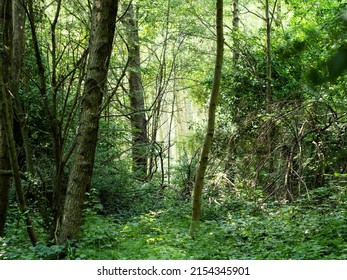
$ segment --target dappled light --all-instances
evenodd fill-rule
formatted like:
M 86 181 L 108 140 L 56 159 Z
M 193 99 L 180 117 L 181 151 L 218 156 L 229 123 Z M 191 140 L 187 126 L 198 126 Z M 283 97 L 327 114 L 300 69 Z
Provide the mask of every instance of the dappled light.
M 347 4 L 338 0 L 308 1 L 290 0 L 273 0 L 189 1 L 179 0 L 139 1 L 93 0 L 64 1 L 0 0 L 0 260 L 321 260 L 346 260 L 347 253 Z

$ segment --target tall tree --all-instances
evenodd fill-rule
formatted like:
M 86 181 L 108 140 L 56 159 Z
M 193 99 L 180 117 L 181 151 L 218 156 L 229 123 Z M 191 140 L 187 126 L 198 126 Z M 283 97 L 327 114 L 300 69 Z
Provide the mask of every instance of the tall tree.
M 7 212 L 9 200 L 10 176 L 5 174 L 1 175 L 0 176 L 0 236 L 4 235 L 4 231 L 6 220 Z M 8 152 L 8 148 L 6 136 L 5 132 L 2 118 L 0 118 L 0 169 L 2 170 L 6 170 L 10 168 L 10 161 Z
M 12 48 L 12 38 L 13 34 L 12 25 L 12 0 L 6 0 L 1 2 L 0 7 L 0 68 L 0 113 L 3 126 L 3 130 L 6 136 L 6 140 L 8 144 L 8 149 L 12 172 L 14 180 L 14 184 L 16 192 L 20 210 L 24 216 L 27 230 L 30 240 L 34 246 L 38 241 L 37 236 L 32 224 L 26 204 L 24 193 L 20 176 L 20 170 L 18 161 L 15 141 L 13 131 L 12 112 L 12 108 L 10 100 L 11 95 L 10 94 L 12 79 L 11 80 L 12 74 L 11 70 L 12 62 L 11 54 Z
M 217 39 L 216 43 L 217 45 L 214 75 L 214 77 L 210 99 L 208 113 L 208 120 L 206 132 L 203 145 L 201 152 L 199 161 L 196 172 L 194 184 L 193 195 L 192 216 L 190 228 L 190 234 L 193 238 L 196 236 L 199 226 L 200 220 L 202 191 L 204 184 L 204 179 L 206 170 L 208 163 L 208 157 L 211 149 L 215 127 L 215 116 L 220 87 L 221 79 L 224 48 L 223 19 L 223 0 L 216 0 L 216 27 Z
M 25 10 L 20 0 L 13 0 L 6 3 L 7 17 L 5 20 L 7 25 L 3 29 L 5 37 L 4 38 L 4 44 L 7 44 L 6 55 L 3 59 L 8 61 L 4 65 L 4 74 L 5 90 L 11 90 L 11 100 L 13 100 L 14 110 L 12 110 L 11 102 L 7 104 L 9 111 L 9 117 L 12 123 L 13 113 L 15 114 L 15 119 L 19 121 L 20 133 L 13 132 L 15 137 L 21 137 L 25 154 L 25 158 L 26 168 L 29 174 L 33 176 L 34 168 L 32 158 L 32 153 L 29 144 L 28 136 L 25 128 L 26 118 L 20 99 L 18 89 L 20 81 L 21 71 L 23 59 L 25 24 Z M 3 147 L 0 151 L 1 165 L 0 169 L 11 168 L 8 154 L 11 148 L 7 146 L 8 144 L 7 138 L 4 138 L 5 134 L 5 129 L 3 121 L 1 121 L 0 127 L 1 141 L 1 147 Z M 8 202 L 6 202 L 8 194 L 8 187 L 9 177 L 2 177 L 5 183 L 1 183 L 1 186 L 8 186 L 6 187 L 0 187 L 1 204 L 0 208 L 1 208 L 0 228 L 3 228 L 3 224 L 5 220 L 6 212 L 5 206 Z M 8 175 L 14 176 L 18 176 L 13 170 L 9 170 Z M 8 14 L 12 16 L 12 22 L 9 22 Z M 4 102 L 8 102 L 5 95 Z M 3 111 L 3 118 L 7 113 Z M 33 233 L 33 239 L 35 244 L 35 238 Z M 11 47 L 8 45 L 12 42 Z
M 240 55 L 239 50 L 239 43 L 237 33 L 239 30 L 240 25 L 239 8 L 239 0 L 233 0 L 232 6 L 233 6 L 233 49 L 233 59 L 234 65 L 236 65 Z
M 71 172 L 69 178 L 64 206 L 64 213 L 60 231 L 57 237 L 58 243 L 64 243 L 69 239 L 74 239 L 78 237 L 79 230 L 82 220 L 82 214 L 85 191 L 89 188 L 93 171 L 94 161 L 98 135 L 99 121 L 101 110 L 103 97 L 106 90 L 106 84 L 110 58 L 112 51 L 113 42 L 118 6 L 118 0 L 94 0 L 92 18 L 92 28 L 90 42 L 90 52 L 85 81 L 85 86 L 82 99 L 80 120 L 77 135 L 77 144 Z
M 54 161 L 55 172 L 51 173 L 53 177 L 48 179 L 53 181 L 53 186 L 46 192 L 45 203 L 52 202 L 49 206 L 54 218 L 54 225 L 61 221 L 63 204 L 67 185 L 66 166 L 75 147 L 75 135 L 72 136 L 72 131 L 76 130 L 71 126 L 75 119 L 85 72 L 85 63 L 88 50 L 84 44 L 85 40 L 84 35 L 72 37 L 73 29 L 66 31 L 66 16 L 69 6 L 65 2 L 60 0 L 52 2 L 47 6 L 43 6 L 38 15 L 38 5 L 32 0 L 27 0 L 24 5 L 29 24 L 31 36 L 31 42 L 30 46 L 34 54 L 36 65 L 36 69 L 30 69 L 28 73 L 32 72 L 36 79 L 30 79 L 31 86 L 38 89 L 40 96 L 39 101 L 41 113 L 40 120 L 48 126 L 44 128 L 50 134 L 45 140 L 52 149 L 50 151 L 54 156 L 48 159 Z M 80 23 L 84 18 L 76 16 L 78 28 L 83 28 Z M 42 47 L 41 38 L 46 38 L 47 47 Z M 16 106 L 17 112 L 20 116 L 20 106 Z M 45 34 L 42 30 L 50 30 L 49 34 Z M 22 132 L 23 143 L 26 135 Z M 47 179 L 40 175 L 43 182 Z M 55 227 L 52 231 L 52 237 L 55 230 Z M 87 10 L 83 15 L 88 15 Z M 49 11 L 45 12 L 49 5 Z M 50 35 L 50 40 L 46 35 Z M 45 16 L 41 17 L 43 13 Z
M 265 0 L 265 12 L 266 32 L 266 99 L 267 103 L 271 102 L 272 97 L 271 96 L 271 81 L 272 77 L 271 58 L 271 22 L 269 0 Z
M 9 82 L 8 78 L 10 77 L 9 72 L 10 70 L 9 65 L 9 53 L 11 33 L 11 26 L 10 22 L 11 18 L 11 13 L 10 9 L 11 1 L 1 1 L 0 6 L 0 87 L 1 95 L 6 94 L 6 87 L 8 90 Z M 8 205 L 8 196 L 10 185 L 10 177 L 7 175 L 0 175 L 0 236 L 3 236 L 4 230 Z M 10 169 L 10 160 L 8 150 L 8 145 L 4 122 L 5 120 L 1 114 L 0 119 L 0 170 L 6 170 Z
M 20 0 L 13 0 L 12 10 L 13 12 L 13 47 L 12 52 L 13 64 L 12 71 L 13 75 L 12 92 L 14 101 L 15 111 L 14 109 L 15 116 L 19 123 L 20 131 L 20 135 L 22 139 L 25 156 L 26 169 L 30 176 L 34 176 L 34 167 L 32 150 L 30 146 L 29 139 L 26 126 L 26 115 L 20 98 L 19 91 L 19 87 L 21 76 L 22 71 L 24 50 L 25 36 L 25 20 L 26 22 L 25 10 L 23 6 L 20 2 Z
M 128 4 L 126 16 L 123 22 L 127 33 L 128 55 L 129 57 L 128 70 L 130 107 L 132 111 L 130 117 L 132 128 L 132 166 L 133 172 L 139 179 L 145 179 L 147 174 L 148 148 L 147 121 L 145 111 L 144 92 L 142 84 L 140 53 L 140 48 L 138 24 L 137 18 L 135 17 L 133 4 Z
M 272 98 L 272 61 L 271 38 L 271 34 L 272 24 L 274 19 L 274 15 L 276 10 L 277 0 L 273 4 L 272 10 L 270 6 L 269 0 L 265 0 L 265 13 L 266 35 L 266 95 L 266 109 L 269 113 L 274 109 L 271 108 Z M 275 125 L 273 120 L 270 117 L 265 126 L 266 134 L 266 149 L 267 149 L 266 153 L 268 165 L 268 172 L 271 173 L 274 171 L 274 159 L 272 153 L 273 153 L 274 145 Z

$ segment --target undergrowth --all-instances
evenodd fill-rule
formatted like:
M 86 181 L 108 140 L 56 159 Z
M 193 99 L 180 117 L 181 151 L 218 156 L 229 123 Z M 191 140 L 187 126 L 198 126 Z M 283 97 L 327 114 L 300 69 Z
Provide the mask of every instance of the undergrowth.
M 203 207 L 204 214 L 201 222 L 199 235 L 194 241 L 188 235 L 191 207 L 190 202 L 185 200 L 163 204 L 162 209 L 150 210 L 140 215 L 120 220 L 116 217 L 97 214 L 94 208 L 88 208 L 85 212 L 85 222 L 80 240 L 68 246 L 66 259 L 140 259 L 167 260 L 212 259 L 216 260 L 229 259 L 347 259 L 347 192 L 346 187 L 333 187 L 319 188 L 303 196 L 294 203 L 274 201 L 260 202 L 253 202 L 238 198 L 232 199 L 233 203 L 211 203 L 206 198 Z M 34 248 L 29 244 L 24 230 L 14 222 L 14 212 L 10 214 L 12 221 L 8 224 L 6 237 L 1 239 L 0 250 L 0 259 L 49 259 L 62 249 L 58 246 L 48 247 L 42 244 Z

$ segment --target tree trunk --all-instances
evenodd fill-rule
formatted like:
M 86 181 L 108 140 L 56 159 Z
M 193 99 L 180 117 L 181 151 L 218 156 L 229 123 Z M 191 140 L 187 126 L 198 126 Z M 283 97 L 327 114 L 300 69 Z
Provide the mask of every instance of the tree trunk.
M 6 0 L 1 2 L 0 7 L 0 53 L 0 106 L 0 110 L 3 127 L 8 145 L 9 156 L 13 174 L 15 188 L 21 212 L 24 216 L 27 230 L 30 240 L 34 246 L 38 241 L 36 233 L 34 229 L 27 209 L 23 190 L 21 182 L 20 173 L 13 131 L 12 120 L 12 112 L 10 104 L 10 98 L 11 80 L 12 75 L 11 71 L 12 61 L 12 52 L 11 54 L 13 37 L 12 28 L 12 0 Z
M 6 91 L 5 87 L 9 85 L 9 80 L 8 80 L 10 68 L 8 63 L 10 62 L 7 55 L 8 55 L 10 49 L 10 45 L 11 31 L 12 25 L 10 24 L 11 16 L 10 6 L 11 2 L 10 0 L 5 1 L 3 0 L 0 4 L 0 92 L 0 96 Z M 4 230 L 9 200 L 8 196 L 10 185 L 10 177 L 6 175 L 0 175 L 0 236 L 4 235 Z M 10 169 L 10 160 L 9 156 L 8 149 L 7 135 L 6 135 L 4 119 L 2 115 L 0 115 L 0 169 L 5 170 Z
M 158 168 L 158 156 L 159 158 L 162 177 L 161 183 L 163 186 L 164 180 L 164 175 L 163 156 L 162 152 L 163 150 L 162 143 L 158 142 L 157 139 L 158 132 L 160 125 L 160 121 L 162 116 L 165 98 L 166 90 L 171 74 L 167 67 L 167 59 L 168 43 L 170 22 L 171 10 L 171 1 L 167 0 L 167 5 L 165 27 L 165 34 L 163 39 L 163 43 L 159 57 L 159 61 L 158 72 L 156 76 L 156 95 L 155 99 L 153 103 L 150 107 L 152 111 L 150 117 L 152 120 L 150 138 L 151 145 L 149 163 L 149 171 L 148 178 L 151 179 Z
M 21 76 L 21 70 L 23 62 L 23 58 L 25 37 L 25 11 L 22 5 L 19 0 L 13 0 L 13 5 L 12 9 L 13 13 L 13 51 L 12 49 L 13 65 L 12 69 L 13 77 L 12 92 L 14 99 L 15 111 L 16 117 L 19 123 L 21 137 L 22 135 L 23 146 L 25 153 L 26 168 L 30 175 L 33 175 L 34 171 L 33 158 L 32 151 L 29 144 L 29 140 L 26 128 L 26 116 L 22 106 L 18 90 Z
M 54 71 L 52 71 L 51 82 L 51 87 L 48 86 L 48 76 L 40 46 L 37 31 L 37 24 L 34 9 L 34 0 L 28 0 L 26 3 L 26 10 L 31 31 L 31 38 L 35 56 L 40 88 L 40 93 L 42 97 L 42 100 L 46 115 L 45 116 L 48 120 L 50 124 L 50 130 L 53 140 L 53 144 L 55 168 L 55 172 L 53 192 L 52 210 L 54 218 L 54 225 L 60 217 L 62 210 L 62 198 L 65 188 L 62 182 L 63 172 L 64 165 L 62 166 L 63 142 L 60 123 L 57 117 L 56 96 L 56 88 L 54 84 L 55 78 L 56 59 L 55 54 L 56 50 L 55 39 L 55 25 L 57 22 L 60 10 L 61 0 L 57 1 L 57 8 L 53 22 L 51 24 L 52 47 L 51 56 Z M 54 90 L 51 95 L 50 89 Z
M 10 176 L 6 175 L 0 175 L 0 237 L 3 236 L 5 227 L 7 212 L 9 200 L 8 193 L 9 195 L 10 181 Z M 2 118 L 0 118 L 0 169 L 9 169 L 10 167 L 10 161 L 8 151 L 8 147 Z
M 22 55 L 24 32 L 24 27 L 25 13 L 23 8 L 17 0 L 13 0 L 12 6 L 13 24 L 13 42 L 12 46 L 13 54 L 12 52 L 13 66 L 13 82 L 11 83 L 12 91 L 16 103 L 18 100 L 18 85 L 20 73 L 19 69 L 20 69 L 22 62 Z M 5 128 L 3 124 L 2 118 L 0 118 L 0 170 L 8 170 L 12 173 L 1 177 L 0 175 L 0 237 L 3 233 L 5 223 L 8 204 L 8 195 L 10 184 L 10 178 L 13 174 L 12 170 L 10 170 L 10 161 L 9 157 L 7 139 L 5 133 Z M 6 69 L 5 71 L 4 80 L 9 74 L 9 69 Z M 17 112 L 17 116 L 20 122 L 23 118 Z M 8 35 L 6 40 L 10 39 L 11 35 Z M 5 85 L 8 82 L 4 81 Z M 5 8 L 9 8 L 9 6 Z
M 140 53 L 140 47 L 137 21 L 134 15 L 134 9 L 132 3 L 127 7 L 128 9 L 125 20 L 122 22 L 125 26 L 127 34 L 128 53 L 129 59 L 128 69 L 129 81 L 130 106 L 132 113 L 130 118 L 132 127 L 132 169 L 137 178 L 141 179 L 145 179 L 147 175 L 148 150 L 147 123 L 144 102 L 144 94 L 142 84 Z
M 272 22 L 270 10 L 269 0 L 266 0 L 265 5 L 265 11 L 266 33 L 266 109 L 270 114 L 273 109 L 271 108 L 272 98 L 272 88 L 271 84 L 272 80 L 272 67 L 271 62 L 272 64 L 271 49 L 271 28 Z M 267 152 L 266 150 L 268 172 L 269 174 L 273 173 L 274 169 L 274 159 L 272 154 L 273 150 L 274 137 L 275 133 L 275 125 L 273 119 L 269 118 L 265 126 L 266 132 L 266 146 Z M 276 9 L 276 1 L 273 8 L 273 12 Z
M 281 0 L 278 0 L 277 3 L 277 8 L 275 13 L 274 14 L 275 20 L 274 18 L 275 22 L 275 24 L 278 28 L 279 27 L 282 25 L 282 5 Z
M 74 239 L 78 238 L 79 229 L 82 222 L 82 214 L 85 191 L 89 188 L 92 176 L 98 134 L 100 110 L 104 93 L 106 89 L 106 85 L 108 69 L 112 49 L 116 18 L 118 7 L 118 1 L 112 0 L 94 0 L 92 20 L 92 27 L 90 43 L 90 53 L 81 108 L 81 113 L 77 135 L 77 144 L 72 168 L 69 179 L 65 201 L 63 218 L 57 242 L 63 245 L 69 239 Z
M 271 61 L 271 24 L 270 13 L 269 0 L 266 0 L 265 9 L 266 32 L 266 99 L 267 103 L 270 103 L 272 98 L 271 95 L 271 80 L 272 76 Z
M 204 178 L 208 162 L 208 158 L 213 139 L 215 127 L 215 115 L 219 93 L 221 78 L 223 58 L 224 48 L 223 21 L 223 0 L 216 0 L 216 21 L 217 43 L 217 49 L 213 83 L 209 105 L 207 130 L 205 136 L 195 177 L 193 195 L 192 218 L 190 228 L 190 235 L 194 238 L 196 235 L 199 227 L 201 207 L 202 190 L 204 185 Z
M 233 0 L 233 43 L 233 62 L 236 67 L 240 55 L 239 50 L 239 42 L 237 34 L 239 30 L 240 23 L 239 12 L 239 0 Z
M 232 32 L 233 44 L 232 49 L 233 55 L 232 59 L 234 72 L 235 71 L 239 71 L 239 66 L 238 68 L 240 55 L 239 31 L 240 26 L 239 7 L 239 0 L 233 0 L 232 4 L 233 8 L 233 22 L 232 20 L 233 26 L 233 34 Z M 230 139 L 229 139 L 226 153 L 225 170 L 229 177 L 233 176 L 233 160 L 235 152 L 235 146 L 233 142 L 233 137 L 232 135 Z

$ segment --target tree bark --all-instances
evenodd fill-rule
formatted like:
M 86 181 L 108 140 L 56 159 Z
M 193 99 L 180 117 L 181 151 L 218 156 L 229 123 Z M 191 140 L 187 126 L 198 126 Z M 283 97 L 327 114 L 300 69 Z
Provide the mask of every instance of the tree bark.
M 216 0 L 216 21 L 217 43 L 217 48 L 213 83 L 209 105 L 207 130 L 205 136 L 195 177 L 193 196 L 192 216 L 190 228 L 190 234 L 193 239 L 196 235 L 199 227 L 200 220 L 202 191 L 204 184 L 204 179 L 207 166 L 209 153 L 211 149 L 215 127 L 215 116 L 220 87 L 222 68 L 224 48 L 223 21 L 223 0 Z
M 55 85 L 56 77 L 55 78 L 57 64 L 56 61 L 55 26 L 57 22 L 59 15 L 61 0 L 57 1 L 57 6 L 54 19 L 51 25 L 52 47 L 51 57 L 54 71 L 52 71 L 51 82 L 51 87 L 48 86 L 47 71 L 45 66 L 42 52 L 40 48 L 40 43 L 37 34 L 37 24 L 34 9 L 34 0 L 28 0 L 25 7 L 31 31 L 31 37 L 35 56 L 40 88 L 39 88 L 44 108 L 46 113 L 45 117 L 48 118 L 50 125 L 50 131 L 52 136 L 54 151 L 55 175 L 54 180 L 52 208 L 54 219 L 54 225 L 62 215 L 62 197 L 66 187 L 63 183 L 63 169 L 64 167 L 62 163 L 63 153 L 63 145 L 62 128 L 57 116 L 57 106 L 56 101 L 57 89 Z
M 240 55 L 239 48 L 239 43 L 237 33 L 239 30 L 240 23 L 239 10 L 239 0 L 233 0 L 233 4 L 232 2 L 233 8 L 233 62 L 236 67 Z
M 80 120 L 77 135 L 77 144 L 72 169 L 69 178 L 64 206 L 64 210 L 61 229 L 57 238 L 57 243 L 64 244 L 69 239 L 77 239 L 82 221 L 82 214 L 85 191 L 89 188 L 92 176 L 98 134 L 100 110 L 104 93 L 106 89 L 107 76 L 110 58 L 112 49 L 116 18 L 118 7 L 118 1 L 112 0 L 94 0 L 92 20 L 92 30 L 90 42 L 90 53 L 83 96 Z
M 20 128 L 20 134 L 22 138 L 23 146 L 25 153 L 25 162 L 28 173 L 32 176 L 34 175 L 34 170 L 33 157 L 26 128 L 26 115 L 23 108 L 20 98 L 19 93 L 19 87 L 21 76 L 21 71 L 23 63 L 23 59 L 25 36 L 25 10 L 19 0 L 13 0 L 12 10 L 13 12 L 13 46 L 12 53 L 13 61 L 12 74 L 13 76 L 12 91 L 14 102 L 16 119 L 18 120 Z
M 3 0 L 0 4 L 0 91 L 0 95 L 4 94 L 10 81 L 8 80 L 10 68 L 8 63 L 10 62 L 8 58 L 10 47 L 11 30 L 12 26 L 10 23 L 11 17 L 11 13 L 10 9 L 11 1 L 9 0 Z M 10 177 L 6 175 L 0 175 L 0 236 L 4 235 L 4 231 L 6 219 L 9 200 L 8 196 L 10 185 Z M 10 165 L 9 151 L 5 127 L 4 118 L 0 114 L 0 169 L 6 170 L 11 168 Z
M 5 227 L 7 212 L 9 200 L 10 176 L 9 176 L 5 174 L 0 174 L 0 237 L 3 236 Z M 0 118 L 0 168 L 2 169 L 6 169 L 10 168 L 10 161 L 8 151 L 8 147 L 2 118 Z
M 148 146 L 147 123 L 145 111 L 144 93 L 142 83 L 140 55 L 140 44 L 139 39 L 138 24 L 134 14 L 134 9 L 131 3 L 127 8 L 127 12 L 124 22 L 123 20 L 127 34 L 128 54 L 129 58 L 128 71 L 130 107 L 132 111 L 130 118 L 132 129 L 132 169 L 137 178 L 143 179 L 147 178 Z
M 273 18 L 273 14 L 271 18 L 271 16 L 269 0 L 265 0 L 265 12 L 266 34 L 266 109 L 270 114 L 273 109 L 271 108 L 272 98 L 272 68 L 271 45 L 271 27 Z M 273 150 L 273 144 L 275 132 L 275 125 L 273 119 L 270 117 L 267 121 L 265 128 L 266 130 L 266 149 L 267 163 L 268 169 L 267 171 L 270 175 L 274 170 L 274 159 L 272 154 Z M 277 2 L 276 0 L 272 10 L 275 11 Z
M 265 11 L 266 31 L 266 99 L 267 103 L 270 103 L 272 98 L 271 87 L 272 72 L 271 63 L 271 24 L 270 13 L 269 0 L 266 0 L 265 5 Z
M 13 133 L 12 116 L 12 112 L 10 104 L 10 89 L 12 88 L 11 84 L 12 52 L 11 54 L 13 37 L 12 28 L 12 0 L 6 0 L 1 2 L 0 7 L 0 66 L 0 113 L 4 132 L 5 132 L 7 142 L 10 161 L 13 173 L 13 178 L 20 210 L 24 216 L 27 230 L 30 240 L 34 246 L 38 241 L 37 236 L 32 224 L 27 208 L 21 181 L 15 141 Z

